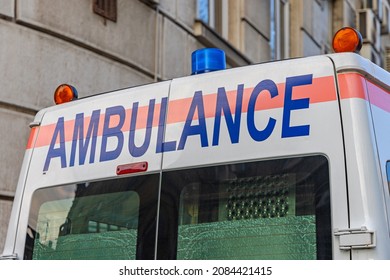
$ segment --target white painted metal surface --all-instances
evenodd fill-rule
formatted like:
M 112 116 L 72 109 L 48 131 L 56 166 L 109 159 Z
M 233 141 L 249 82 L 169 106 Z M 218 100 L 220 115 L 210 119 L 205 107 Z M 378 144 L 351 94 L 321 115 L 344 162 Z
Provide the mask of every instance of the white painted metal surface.
M 33 192 L 40 188 L 116 177 L 117 165 L 146 161 L 149 165 L 147 172 L 152 173 L 176 169 L 238 162 L 321 154 L 329 160 L 332 228 L 358 228 L 365 226 L 376 233 L 377 245 L 370 249 L 352 249 L 352 258 L 390 259 L 389 220 L 389 192 L 387 186 L 385 162 L 390 159 L 390 131 L 387 125 L 390 121 L 389 74 L 356 55 L 355 54 L 321 56 L 255 65 L 183 78 L 99 95 L 41 111 L 34 120 L 41 125 L 33 128 L 20 178 L 6 244 L 4 255 L 23 255 L 29 209 Z M 333 238 L 333 259 L 350 259 L 350 251 L 340 250 L 340 239 L 336 234 Z M 377 101 L 378 90 L 381 97 Z M 343 244 L 350 241 L 342 240 Z

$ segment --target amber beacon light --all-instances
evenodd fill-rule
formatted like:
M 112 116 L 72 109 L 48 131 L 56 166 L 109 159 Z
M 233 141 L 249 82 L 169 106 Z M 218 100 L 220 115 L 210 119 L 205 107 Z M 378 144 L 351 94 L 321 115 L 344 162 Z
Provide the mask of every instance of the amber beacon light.
M 333 48 L 336 53 L 349 52 L 353 52 L 358 53 L 360 50 L 362 46 L 362 37 L 360 33 L 355 29 L 350 27 L 345 27 L 336 32 L 336 33 L 333 38 L 333 40 L 332 44 Z
M 66 103 L 78 98 L 78 93 L 75 87 L 72 86 L 67 84 L 63 84 L 59 86 L 58 86 L 54 94 L 54 100 L 57 105 L 60 104 Z

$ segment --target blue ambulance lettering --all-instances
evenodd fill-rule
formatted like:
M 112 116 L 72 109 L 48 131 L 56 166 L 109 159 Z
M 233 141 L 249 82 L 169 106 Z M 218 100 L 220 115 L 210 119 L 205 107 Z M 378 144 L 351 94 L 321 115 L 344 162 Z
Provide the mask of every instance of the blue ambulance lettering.
M 110 107 L 106 109 L 104 121 L 101 147 L 100 156 L 100 162 L 104 161 L 108 161 L 116 159 L 121 154 L 123 146 L 124 140 L 124 136 L 122 130 L 126 115 L 126 109 L 122 106 L 113 106 L 115 107 Z M 117 143 L 115 148 L 111 150 L 107 150 L 107 143 L 110 138 Z M 117 125 L 110 127 L 110 121 L 113 116 L 118 116 L 119 120 Z
M 247 121 L 248 131 L 251 137 L 256 141 L 263 141 L 267 139 L 272 133 L 276 123 L 276 120 L 273 118 L 269 118 L 267 126 L 262 130 L 258 130 L 255 124 L 255 107 L 257 99 L 260 93 L 266 94 L 267 91 L 273 99 L 275 97 L 278 95 L 278 90 L 276 84 L 271 80 L 264 80 L 258 83 L 252 92 L 249 101 L 247 115 Z
M 282 131 L 282 138 L 291 137 L 297 137 L 302 136 L 309 135 L 310 125 L 290 126 L 291 111 L 309 108 L 310 103 L 309 98 L 305 98 L 293 100 L 292 97 L 292 91 L 294 87 L 312 84 L 312 75 L 302 75 L 304 76 L 287 77 L 286 82 L 285 89 L 284 108 L 283 112 Z
M 244 85 L 240 84 L 237 88 L 236 99 L 236 106 L 233 119 L 231 110 L 230 109 L 225 88 L 218 88 L 215 115 L 214 123 L 213 138 L 212 145 L 216 147 L 219 143 L 220 126 L 221 122 L 222 112 L 224 115 L 231 143 L 235 144 L 239 142 L 239 136 L 241 120 L 242 104 L 244 89 Z
M 176 141 L 172 141 L 164 142 L 164 131 L 166 115 L 168 103 L 168 98 L 164 97 L 161 102 L 161 106 L 159 120 L 158 131 L 157 138 L 156 153 L 160 153 L 164 152 L 175 151 L 176 149 Z
M 133 103 L 131 122 L 130 126 L 129 143 L 128 147 L 129 149 L 130 154 L 134 157 L 139 157 L 145 154 L 145 153 L 149 147 L 150 144 L 152 128 L 153 122 L 155 103 L 155 99 L 153 99 L 149 101 L 149 103 L 147 121 L 146 129 L 145 133 L 145 137 L 142 145 L 138 147 L 136 146 L 135 141 L 136 128 L 138 112 L 138 102 Z
M 59 157 L 61 162 L 61 166 L 62 168 L 67 167 L 66 160 L 65 140 L 64 121 L 64 117 L 60 117 L 57 122 L 53 135 L 45 162 L 43 171 L 47 171 L 51 162 L 51 159 L 54 158 Z M 59 147 L 55 148 L 56 144 L 57 138 L 59 138 Z
M 89 164 L 94 163 L 95 158 L 96 144 L 98 129 L 100 114 L 100 110 L 96 110 L 92 113 L 85 140 L 84 137 L 84 113 L 77 114 L 75 120 L 75 124 L 74 128 L 69 166 L 75 166 L 76 150 L 78 145 L 79 149 L 78 151 L 79 161 L 79 165 L 83 165 L 85 162 L 86 156 L 90 142 L 92 140 L 91 146 Z
M 143 132 L 137 131 L 137 125 L 139 102 L 133 102 L 129 128 L 123 128 L 126 117 L 126 109 L 122 106 L 107 107 L 104 113 L 103 129 L 101 139 L 99 162 L 111 161 L 116 159 L 123 153 L 125 142 L 125 136 L 124 131 L 129 131 L 127 150 L 130 157 L 141 157 L 149 150 L 152 137 L 152 130 L 157 129 L 156 145 L 154 149 L 155 153 L 170 152 L 184 150 L 188 139 L 193 136 L 198 139 L 200 147 L 219 146 L 221 123 L 223 118 L 232 144 L 239 143 L 243 111 L 246 113 L 247 132 L 253 140 L 259 142 L 267 140 L 273 133 L 277 122 L 275 118 L 269 117 L 264 127 L 256 127 L 256 104 L 260 95 L 268 95 L 272 99 L 279 95 L 278 88 L 274 81 L 267 79 L 261 81 L 255 86 L 250 95 L 247 108 L 243 108 L 244 85 L 240 83 L 237 87 L 234 112 L 231 109 L 225 88 L 220 86 L 217 90 L 211 144 L 207 130 L 203 91 L 196 91 L 192 99 L 181 134 L 178 139 L 165 142 L 165 124 L 168 107 L 168 97 L 161 98 L 158 126 L 153 129 L 153 122 L 155 111 L 156 99 L 149 100 L 146 128 Z M 58 158 L 62 168 L 84 165 L 89 151 L 89 164 L 95 163 L 96 157 L 97 141 L 101 110 L 92 111 L 86 134 L 84 132 L 85 123 L 84 113 L 76 114 L 70 151 L 66 150 L 64 117 L 59 117 L 56 124 L 43 168 L 44 173 L 48 170 L 52 160 Z M 290 122 L 292 111 L 308 109 L 310 104 L 310 98 L 292 99 L 293 88 L 312 84 L 312 74 L 299 76 L 287 77 L 285 85 L 281 131 L 281 138 L 309 136 L 310 132 L 310 124 L 291 126 Z M 69 164 L 67 161 L 69 155 Z

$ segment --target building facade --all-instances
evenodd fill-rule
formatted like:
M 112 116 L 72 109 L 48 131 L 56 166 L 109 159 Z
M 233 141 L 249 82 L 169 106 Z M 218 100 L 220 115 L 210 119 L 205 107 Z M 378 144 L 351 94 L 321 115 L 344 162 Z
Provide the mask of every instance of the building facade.
M 26 1 L 0 0 L 0 129 L 2 133 L 0 151 L 0 253 L 3 247 L 20 168 L 29 133 L 28 125 L 40 109 L 53 105 L 53 93 L 57 86 L 63 83 L 70 83 L 77 88 L 81 97 L 102 92 L 189 75 L 191 71 L 191 54 L 194 50 L 206 47 L 217 47 L 226 51 L 228 67 L 235 67 L 274 60 L 322 54 L 331 52 L 331 40 L 334 32 L 344 26 L 354 26 L 362 32 L 364 43 L 361 54 L 385 68 L 390 69 L 390 0 L 66 0 L 32 0 Z

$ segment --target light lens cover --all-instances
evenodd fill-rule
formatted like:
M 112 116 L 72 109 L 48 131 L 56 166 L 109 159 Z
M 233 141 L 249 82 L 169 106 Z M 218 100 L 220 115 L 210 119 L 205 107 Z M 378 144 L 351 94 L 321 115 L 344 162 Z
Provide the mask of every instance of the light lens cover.
M 72 86 L 67 84 L 63 84 L 59 86 L 58 86 L 54 94 L 54 100 L 57 105 L 60 104 L 66 103 L 78 98 L 78 94 L 77 89 Z
M 336 33 L 333 38 L 332 44 L 333 48 L 336 53 L 347 52 L 359 52 L 362 46 L 362 37 L 360 33 L 356 30 L 353 28 L 349 27 L 345 27 L 336 32 Z
M 144 161 L 146 162 L 141 162 L 126 164 L 117 166 L 116 173 L 118 175 L 130 174 L 135 173 L 143 172 L 147 171 L 148 167 L 148 162 Z
M 226 60 L 224 51 L 219 49 L 213 48 L 207 48 L 203 49 L 197 50 L 192 53 L 192 75 L 197 74 L 226 69 Z

